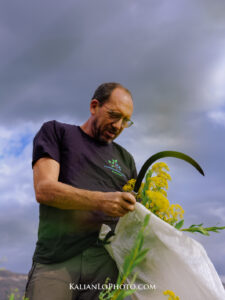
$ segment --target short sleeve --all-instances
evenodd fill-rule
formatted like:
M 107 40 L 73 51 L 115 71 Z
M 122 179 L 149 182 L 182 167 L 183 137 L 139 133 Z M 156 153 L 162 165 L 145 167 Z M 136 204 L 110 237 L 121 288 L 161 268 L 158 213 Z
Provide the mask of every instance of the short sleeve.
M 32 168 L 38 159 L 45 157 L 49 157 L 55 160 L 60 163 L 60 135 L 56 128 L 56 121 L 50 121 L 45 123 L 44 123 L 34 138 L 33 143 L 33 151 L 32 164 Z

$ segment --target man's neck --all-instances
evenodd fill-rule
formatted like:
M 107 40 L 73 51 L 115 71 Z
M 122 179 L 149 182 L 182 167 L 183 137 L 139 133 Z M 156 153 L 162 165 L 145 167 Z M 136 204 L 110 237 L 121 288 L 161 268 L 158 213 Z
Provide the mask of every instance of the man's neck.
M 79 127 L 88 135 L 92 137 L 93 137 L 92 130 L 91 132 L 91 127 L 90 120 L 88 120 L 81 126 Z

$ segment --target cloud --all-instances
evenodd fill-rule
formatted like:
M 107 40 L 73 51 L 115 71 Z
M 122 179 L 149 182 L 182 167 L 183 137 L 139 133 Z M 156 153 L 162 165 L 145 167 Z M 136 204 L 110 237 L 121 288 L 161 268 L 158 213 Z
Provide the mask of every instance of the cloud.
M 225 112 L 221 110 L 217 111 L 213 111 L 209 113 L 208 114 L 209 119 L 215 123 L 220 125 L 225 126 Z
M 32 141 L 34 134 L 32 128 L 32 124 L 28 123 L 13 129 L 5 128 L 0 126 L 0 172 L 1 180 L 0 184 L 1 192 L 1 206 L 5 203 L 18 204 L 28 205 L 32 198 L 29 196 L 33 197 L 32 188 L 32 174 L 31 165 L 32 145 Z
M 44 15 L 40 7 L 36 7 L 33 23 L 34 35 L 25 26 L 29 21 L 28 16 L 33 8 L 29 4 L 24 11 L 22 5 L 18 8 L 17 29 L 12 26 L 16 21 L 12 18 L 15 12 L 8 4 L 6 11 L 8 18 L 3 18 L 5 28 L 14 29 L 17 34 L 26 34 L 20 42 L 21 46 L 16 57 L 9 53 L 8 60 L 1 72 L 1 99 L 11 103 L 11 111 L 8 105 L 3 105 L 1 112 L 1 120 L 5 123 L 12 119 L 38 120 L 39 117 L 48 118 L 60 117 L 60 113 L 78 118 L 86 115 L 85 111 L 88 107 L 88 103 L 96 85 L 104 81 L 117 79 L 129 87 L 138 103 L 135 108 L 135 113 L 141 115 L 148 111 L 150 116 L 160 116 L 164 121 L 161 125 L 163 130 L 173 130 L 180 127 L 184 117 L 188 117 L 189 112 L 206 110 L 215 104 L 208 95 L 212 93 L 211 73 L 221 62 L 224 45 L 222 45 L 218 29 L 214 24 L 218 22 L 223 29 L 222 17 L 217 21 L 214 16 L 219 12 L 212 8 L 209 2 L 204 5 L 183 1 L 181 6 L 180 2 L 166 3 L 165 1 L 136 3 L 136 1 L 130 1 L 107 3 L 100 1 L 101 9 L 96 8 L 97 1 L 88 4 L 90 13 L 84 10 L 86 1 L 74 4 L 70 1 L 66 1 L 63 7 L 60 3 L 54 4 L 53 16 Z M 52 8 L 52 2 L 48 0 L 45 6 L 47 11 Z M 7 34 L 5 34 L 5 44 L 7 44 Z M 44 22 L 38 22 L 41 16 Z M 100 13 L 104 8 L 104 14 Z

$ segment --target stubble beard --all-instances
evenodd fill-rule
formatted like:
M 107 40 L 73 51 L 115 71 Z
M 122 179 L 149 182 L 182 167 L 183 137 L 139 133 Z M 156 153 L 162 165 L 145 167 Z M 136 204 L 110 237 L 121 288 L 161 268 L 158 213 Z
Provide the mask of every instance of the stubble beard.
M 103 143 L 109 144 L 110 143 L 115 139 L 117 135 L 112 139 L 107 139 L 109 140 L 102 138 L 104 130 L 108 128 L 105 128 L 101 129 L 99 125 L 98 127 L 97 120 L 96 118 L 94 121 L 93 119 L 92 128 L 92 134 L 95 139 Z
M 106 143 L 110 143 L 104 139 L 101 138 L 101 134 L 102 136 L 100 126 L 97 125 L 97 120 L 96 118 L 93 122 L 92 127 L 92 134 L 94 138 L 95 139 L 101 142 Z

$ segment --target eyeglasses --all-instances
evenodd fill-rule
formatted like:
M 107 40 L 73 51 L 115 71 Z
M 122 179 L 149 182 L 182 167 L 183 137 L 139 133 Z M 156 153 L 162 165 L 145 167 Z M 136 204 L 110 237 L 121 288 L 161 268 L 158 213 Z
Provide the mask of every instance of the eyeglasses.
M 122 119 L 122 127 L 127 128 L 128 128 L 133 125 L 133 121 L 131 121 L 131 120 L 127 118 L 123 118 L 123 116 L 118 112 L 116 112 L 110 109 L 105 105 L 103 106 L 105 107 L 109 110 L 107 112 L 108 114 L 110 119 L 114 121 L 112 122 L 117 122 Z

